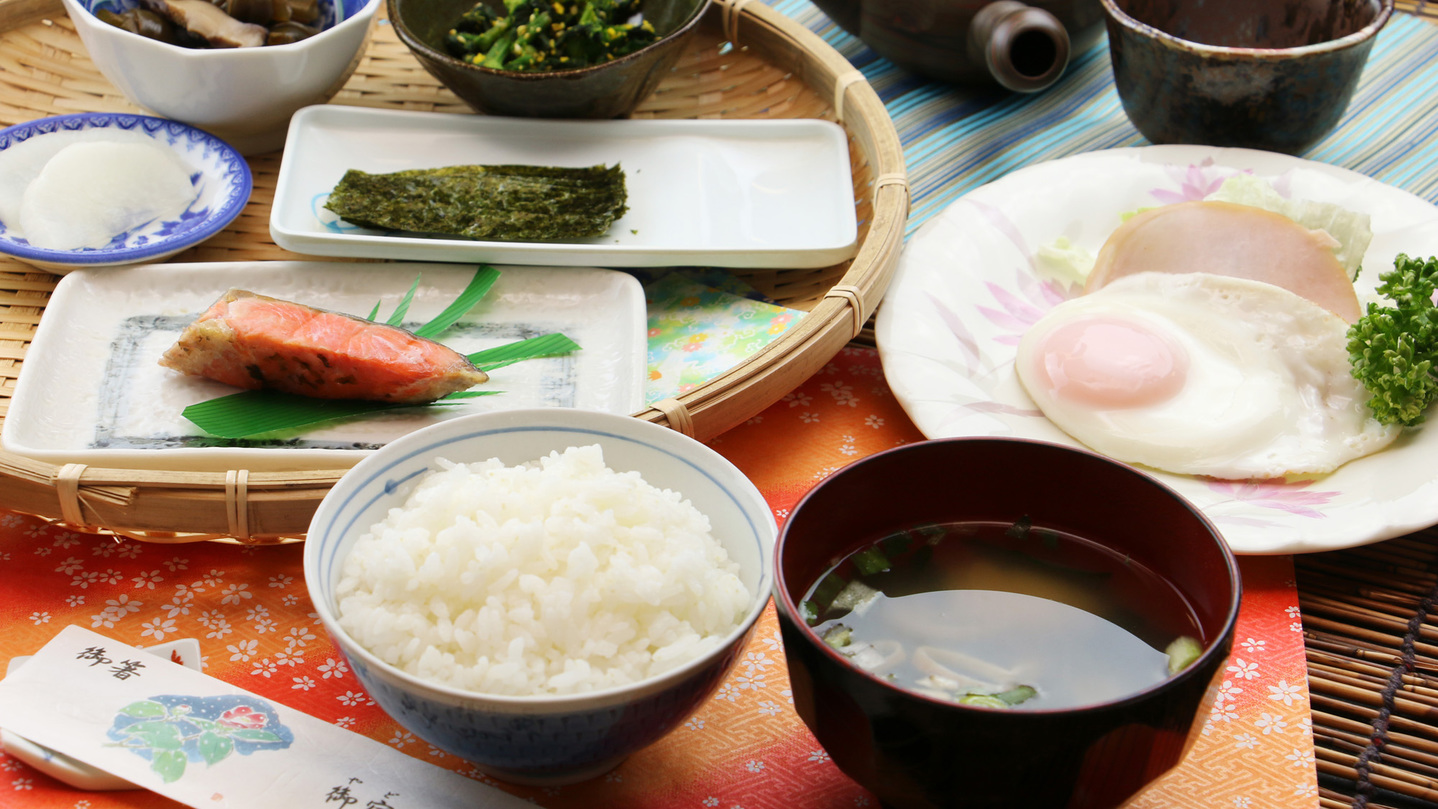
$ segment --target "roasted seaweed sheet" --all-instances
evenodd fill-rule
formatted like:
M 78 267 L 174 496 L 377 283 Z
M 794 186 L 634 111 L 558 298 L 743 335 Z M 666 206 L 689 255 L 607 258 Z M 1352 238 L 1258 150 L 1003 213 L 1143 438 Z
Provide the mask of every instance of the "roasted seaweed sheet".
M 464 165 L 376 174 L 350 169 L 331 192 L 325 207 L 346 221 L 368 228 L 501 241 L 551 241 L 601 236 L 628 209 L 624 173 L 619 165 L 574 168 L 514 165 Z

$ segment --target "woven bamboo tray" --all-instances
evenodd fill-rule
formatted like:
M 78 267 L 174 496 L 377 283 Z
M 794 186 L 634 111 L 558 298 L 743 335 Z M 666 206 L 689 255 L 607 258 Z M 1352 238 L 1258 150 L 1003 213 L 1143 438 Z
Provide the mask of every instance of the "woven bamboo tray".
M 634 415 L 706 441 L 756 414 L 823 367 L 868 321 L 892 277 L 901 247 L 909 200 L 902 148 L 887 110 L 860 73 L 813 32 L 754 0 L 716 0 L 680 62 L 633 118 L 819 118 L 839 122 L 848 133 L 860 243 L 855 257 L 841 264 L 816 270 L 740 270 L 746 281 L 786 305 L 809 313 L 783 337 L 725 375 L 693 391 Z M 0 506 L 78 528 L 167 543 L 229 538 L 249 543 L 273 543 L 302 536 L 318 503 L 341 472 L 253 473 L 241 469 L 210 473 L 51 465 L 0 452 Z M 7 126 L 45 116 L 77 112 L 138 111 L 93 67 L 59 0 L 0 0 L 0 123 Z M 468 108 L 420 67 L 381 14 L 363 60 L 332 103 L 406 110 L 469 112 Z M 0 421 L 7 408 L 28 347 L 58 277 L 17 262 L 0 260 Z M 227 230 L 171 260 L 197 262 L 311 259 L 278 248 L 269 237 L 268 223 L 281 155 L 250 157 L 255 189 L 249 204 Z

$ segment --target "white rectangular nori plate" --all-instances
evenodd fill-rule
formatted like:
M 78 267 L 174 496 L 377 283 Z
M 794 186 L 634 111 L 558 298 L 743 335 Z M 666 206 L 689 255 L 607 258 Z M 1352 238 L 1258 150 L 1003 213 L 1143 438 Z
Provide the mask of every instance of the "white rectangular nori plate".
M 857 247 L 857 229 L 847 137 L 839 125 L 816 119 L 558 121 L 322 105 L 303 108 L 292 118 L 271 211 L 270 230 L 277 245 L 310 255 L 438 261 L 466 261 L 559 266 L 651 267 L 696 265 L 747 268 L 824 268 L 852 257 Z M 604 236 L 574 241 L 531 243 L 420 236 L 363 229 L 342 221 L 322 205 L 348 169 L 377 173 L 468 164 L 511 164 L 577 167 L 619 163 L 625 171 L 629 210 Z

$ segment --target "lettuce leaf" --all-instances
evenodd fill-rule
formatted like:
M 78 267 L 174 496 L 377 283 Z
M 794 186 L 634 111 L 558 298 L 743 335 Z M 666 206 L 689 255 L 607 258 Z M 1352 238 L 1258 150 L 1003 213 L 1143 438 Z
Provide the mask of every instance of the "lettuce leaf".
M 1047 277 L 1056 279 L 1070 286 L 1083 287 L 1089 274 L 1092 270 L 1096 259 L 1093 253 L 1081 246 L 1072 243 L 1065 237 L 1061 236 L 1051 242 L 1039 246 L 1035 252 L 1035 267 L 1038 272 Z

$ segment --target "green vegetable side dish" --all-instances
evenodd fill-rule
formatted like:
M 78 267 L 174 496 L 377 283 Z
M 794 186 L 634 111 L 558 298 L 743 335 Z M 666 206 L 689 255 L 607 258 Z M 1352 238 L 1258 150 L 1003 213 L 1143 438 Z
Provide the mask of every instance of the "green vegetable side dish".
M 330 194 L 324 206 L 346 221 L 368 228 L 499 241 L 551 241 L 602 236 L 627 210 L 627 193 L 623 169 L 618 165 L 574 168 L 512 165 L 464 165 L 376 174 L 350 169 Z
M 501 14 L 482 0 L 461 17 L 445 38 L 445 47 L 452 56 L 481 67 L 524 72 L 540 72 L 576 69 L 604 63 L 638 50 L 656 41 L 659 37 L 649 20 L 632 21 L 640 12 L 640 0 L 583 0 L 568 3 L 540 0 L 504 0 L 505 13 Z
M 1368 404 L 1379 423 L 1415 426 L 1424 422 L 1426 409 L 1438 398 L 1438 379 L 1434 367 L 1438 354 L 1438 309 L 1434 299 L 1438 284 L 1438 258 L 1431 257 L 1424 262 L 1400 253 L 1395 259 L 1394 269 L 1380 275 L 1379 293 L 1393 302 L 1393 307 L 1370 303 L 1364 316 L 1347 330 L 1348 346 L 1353 374 L 1372 395 Z

